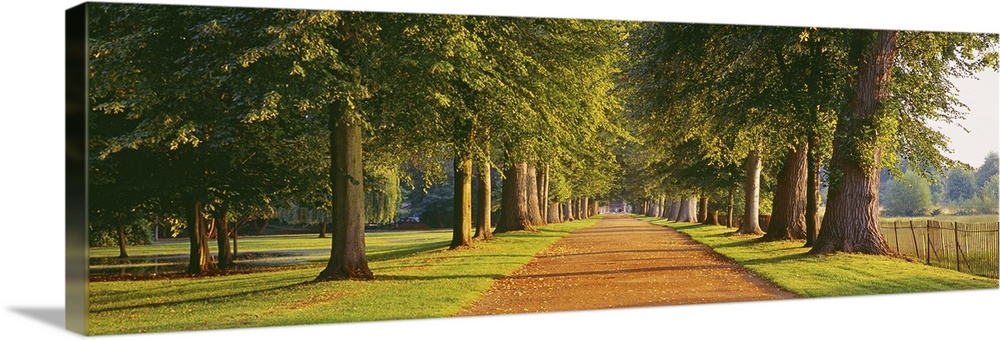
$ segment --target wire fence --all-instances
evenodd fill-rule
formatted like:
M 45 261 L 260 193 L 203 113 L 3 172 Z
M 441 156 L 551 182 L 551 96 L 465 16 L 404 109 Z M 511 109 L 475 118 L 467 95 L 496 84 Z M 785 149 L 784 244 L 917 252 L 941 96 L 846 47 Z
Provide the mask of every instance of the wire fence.
M 915 258 L 929 265 L 956 270 L 975 275 L 993 278 L 998 278 L 998 251 L 1000 223 L 980 223 L 972 224 L 928 220 L 924 221 L 906 221 L 882 222 L 880 226 L 889 244 L 897 253 Z

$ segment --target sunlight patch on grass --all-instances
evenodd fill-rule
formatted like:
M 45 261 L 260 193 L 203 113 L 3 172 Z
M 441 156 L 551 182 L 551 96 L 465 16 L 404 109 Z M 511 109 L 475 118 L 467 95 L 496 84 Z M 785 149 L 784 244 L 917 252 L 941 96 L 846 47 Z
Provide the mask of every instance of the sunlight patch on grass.
M 947 269 L 930 266 L 893 257 L 843 253 L 824 255 L 808 254 L 809 248 L 803 247 L 805 241 L 784 241 L 762 242 L 759 236 L 736 235 L 734 229 L 718 226 L 689 223 L 676 223 L 660 219 L 637 216 L 637 218 L 654 224 L 672 228 L 688 235 L 693 239 L 712 248 L 719 253 L 733 260 L 767 280 L 787 290 L 805 297 L 821 297 L 903 293 L 974 289 L 994 289 L 1000 287 L 998 280 L 971 275 Z

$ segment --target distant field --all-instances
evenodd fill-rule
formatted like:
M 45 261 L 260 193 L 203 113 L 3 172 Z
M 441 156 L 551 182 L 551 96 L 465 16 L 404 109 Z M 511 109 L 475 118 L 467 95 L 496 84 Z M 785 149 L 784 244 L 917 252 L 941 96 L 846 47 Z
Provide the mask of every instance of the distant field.
M 922 221 L 931 220 L 943 222 L 975 223 L 991 223 L 1000 222 L 1000 215 L 940 215 L 936 216 L 928 216 L 906 217 L 883 217 L 879 219 L 883 222 L 910 221 Z

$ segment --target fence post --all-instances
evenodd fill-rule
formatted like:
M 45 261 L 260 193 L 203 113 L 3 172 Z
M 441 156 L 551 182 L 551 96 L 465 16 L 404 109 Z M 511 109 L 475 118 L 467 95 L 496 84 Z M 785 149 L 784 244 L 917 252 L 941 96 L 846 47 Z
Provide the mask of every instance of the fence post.
M 913 224 L 913 220 L 909 220 L 909 226 L 910 228 L 913 241 L 914 248 L 916 255 L 917 259 L 921 258 L 920 257 L 919 246 L 917 239 L 915 235 L 915 230 Z
M 958 222 L 956 221 L 957 222 L 953 222 L 956 250 L 956 270 L 960 272 L 960 258 L 961 254 L 960 251 L 960 247 L 958 231 Z
M 930 256 L 931 250 L 930 252 L 931 246 L 930 229 L 931 221 L 927 221 L 926 224 L 927 228 L 925 230 L 925 234 L 926 246 L 925 250 L 926 254 L 926 264 L 930 265 Z
M 894 221 L 893 224 L 894 237 L 896 249 L 896 253 L 900 253 L 899 248 L 898 234 L 897 231 L 898 225 L 898 221 Z

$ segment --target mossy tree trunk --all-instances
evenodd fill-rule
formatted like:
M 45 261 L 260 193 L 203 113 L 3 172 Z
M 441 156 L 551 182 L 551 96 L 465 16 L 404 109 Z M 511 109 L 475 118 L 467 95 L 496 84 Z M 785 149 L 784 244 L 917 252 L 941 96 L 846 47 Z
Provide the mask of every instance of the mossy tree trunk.
M 887 98 L 893 63 L 896 55 L 897 31 L 882 30 L 875 32 L 858 32 L 857 45 L 863 49 L 858 58 L 858 71 L 850 111 L 840 113 L 833 142 L 834 147 L 830 165 L 830 184 L 827 207 L 812 253 L 853 252 L 871 254 L 891 254 L 892 252 L 879 227 L 879 174 L 882 149 L 878 143 L 880 114 L 882 101 Z

